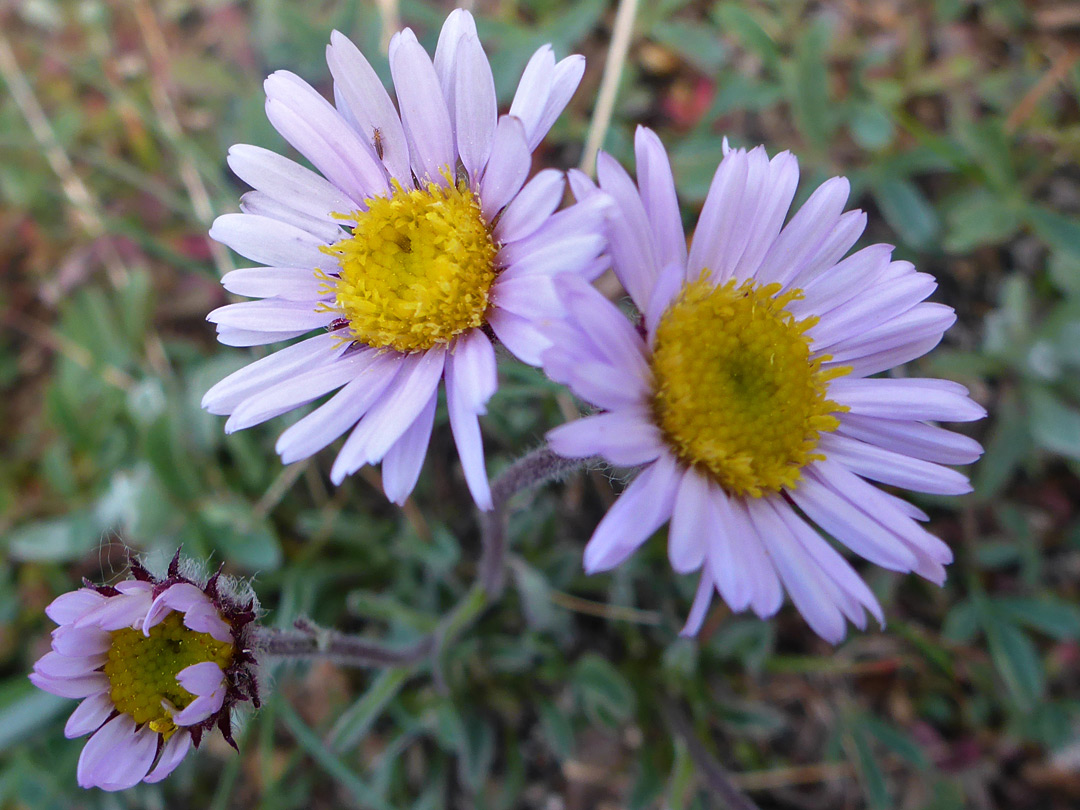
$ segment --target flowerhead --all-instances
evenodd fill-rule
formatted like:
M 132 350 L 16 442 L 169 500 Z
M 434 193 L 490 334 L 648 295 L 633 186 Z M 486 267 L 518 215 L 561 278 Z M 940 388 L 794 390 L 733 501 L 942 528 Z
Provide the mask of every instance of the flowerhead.
M 334 81 L 334 106 L 296 75 L 281 70 L 265 80 L 267 116 L 281 135 L 319 171 L 315 173 L 280 155 L 243 144 L 230 149 L 229 166 L 255 189 L 242 197 L 242 213 L 219 216 L 210 235 L 262 266 L 229 272 L 222 280 L 228 291 L 262 300 L 223 306 L 210 314 L 221 342 L 236 346 L 265 345 L 318 332 L 227 377 L 208 392 L 202 405 L 215 414 L 229 414 L 227 432 L 249 427 L 338 391 L 334 396 L 283 432 L 276 446 L 285 464 L 308 457 L 349 431 L 330 473 L 335 484 L 364 465 L 381 462 L 385 493 L 401 504 L 416 484 L 430 437 L 440 384 L 444 380 L 450 423 L 470 491 L 481 509 L 491 505 L 478 420 L 497 386 L 494 338 L 522 361 L 536 365 L 547 343 L 538 327 L 561 312 L 550 278 L 561 271 L 593 276 L 602 269 L 602 204 L 597 200 L 556 213 L 565 187 L 561 172 L 542 170 L 527 183 L 532 153 L 577 88 L 585 65 L 582 56 L 556 61 L 549 45 L 538 50 L 527 65 L 508 114 L 499 117 L 492 73 L 468 11 L 456 10 L 445 20 L 433 61 L 408 28 L 393 36 L 388 55 L 398 103 L 394 105 L 368 61 L 346 37 L 334 32 L 326 56 Z
M 546 372 L 602 411 L 549 432 L 551 449 L 567 457 L 601 456 L 612 464 L 643 467 L 601 522 L 584 551 L 587 571 L 609 570 L 624 561 L 654 532 L 667 522 L 670 565 L 679 573 L 702 572 L 684 634 L 698 631 L 715 590 L 735 612 L 750 608 L 763 618 L 779 610 L 785 589 L 816 633 L 835 643 L 844 637 L 847 620 L 864 629 L 867 610 L 882 622 L 879 603 L 845 558 L 817 532 L 818 527 L 859 556 L 893 571 L 914 572 L 940 585 L 952 556 L 948 547 L 918 524 L 928 516 L 876 484 L 948 496 L 971 490 L 966 477 L 944 465 L 971 463 L 982 453 L 978 442 L 930 423 L 974 421 L 985 414 L 960 384 L 934 379 L 874 376 L 918 357 L 935 347 L 956 317 L 949 307 L 924 301 L 937 286 L 932 277 L 891 256 L 892 246 L 877 244 L 847 255 L 866 225 L 862 211 L 844 212 L 850 185 L 842 177 L 826 181 L 784 225 L 796 189 L 799 168 L 793 155 L 727 149 L 713 180 L 688 251 L 668 158 L 655 133 L 640 127 L 636 139 L 637 183 L 607 154 L 598 159 L 599 187 L 616 202 L 607 227 L 614 270 L 641 314 L 637 328 L 590 285 L 570 277 L 557 282 L 570 317 L 548 331 L 554 345 L 542 357 Z M 570 180 L 579 200 L 599 192 L 582 174 Z
M 159 782 L 174 770 L 193 745 L 198 746 L 204 733 L 216 726 L 233 747 L 231 711 L 236 702 L 251 701 L 257 707 L 260 701 L 246 632 L 257 611 L 253 597 L 242 605 L 228 593 L 217 573 L 203 584 L 182 574 L 177 555 L 164 579 L 156 579 L 139 564 L 132 562 L 132 578 L 112 586 L 86 586 L 60 596 L 45 609 L 48 616 L 59 625 L 52 633 L 52 650 L 36 662 L 30 680 L 41 689 L 59 696 L 82 699 L 64 727 L 68 739 L 91 734 L 80 756 L 76 775 L 80 786 L 116 791 L 129 788 L 141 781 Z

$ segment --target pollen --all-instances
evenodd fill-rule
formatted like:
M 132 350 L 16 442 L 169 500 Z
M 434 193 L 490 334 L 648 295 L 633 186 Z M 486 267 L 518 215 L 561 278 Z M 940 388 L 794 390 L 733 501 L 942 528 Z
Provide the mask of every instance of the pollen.
M 223 670 L 231 663 L 234 650 L 231 643 L 218 641 L 208 634 L 194 631 L 184 626 L 181 613 L 172 612 L 145 636 L 140 629 L 127 628 L 111 631 L 111 643 L 103 669 L 110 682 L 110 698 L 117 711 L 130 716 L 137 725 L 147 724 L 166 739 L 177 729 L 166 704 L 179 710 L 189 705 L 196 697 L 179 685 L 177 674 L 191 665 L 211 661 L 218 664 Z
M 396 180 L 391 196 L 365 199 L 366 210 L 338 216 L 355 223 L 351 235 L 322 250 L 337 259 L 337 270 L 321 269 L 315 273 L 325 284 L 323 293 L 334 293 L 333 305 L 324 305 L 347 321 L 349 339 L 377 348 L 389 348 L 403 352 L 422 351 L 448 342 L 464 331 L 484 325 L 491 287 L 496 277 L 496 247 L 476 196 L 464 183 L 441 186 L 432 182 L 422 189 L 404 190 Z
M 816 448 L 821 434 L 835 430 L 839 423 L 835 414 L 846 409 L 827 399 L 828 382 L 849 372 L 849 368 L 821 369 L 828 355 L 812 357 L 807 332 L 818 320 L 815 316 L 798 320 L 784 307 L 803 296 L 799 289 L 781 293 L 779 284 L 761 285 L 751 281 L 714 286 L 705 271 L 699 280 L 687 284 L 661 318 L 656 331 L 652 364 L 655 380 L 653 407 L 658 426 L 679 459 L 711 476 L 726 491 L 734 495 L 758 497 L 798 485 L 804 465 L 825 458 Z

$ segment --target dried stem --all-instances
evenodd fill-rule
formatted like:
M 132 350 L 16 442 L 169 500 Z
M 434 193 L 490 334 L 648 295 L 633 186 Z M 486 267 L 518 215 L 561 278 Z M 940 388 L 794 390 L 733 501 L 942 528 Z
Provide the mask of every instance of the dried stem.
M 633 25 L 638 5 L 638 0 L 620 0 L 615 19 L 612 36 L 605 62 L 601 83 L 588 132 L 580 166 L 581 171 L 591 175 L 595 168 L 597 153 L 602 145 L 612 118 L 619 84 L 632 37 Z
M 698 773 L 719 800 L 724 810 L 759 810 L 756 804 L 743 794 L 732 782 L 727 773 L 696 737 L 687 719 L 680 709 L 668 700 L 663 703 L 663 713 L 674 735 L 682 740 Z

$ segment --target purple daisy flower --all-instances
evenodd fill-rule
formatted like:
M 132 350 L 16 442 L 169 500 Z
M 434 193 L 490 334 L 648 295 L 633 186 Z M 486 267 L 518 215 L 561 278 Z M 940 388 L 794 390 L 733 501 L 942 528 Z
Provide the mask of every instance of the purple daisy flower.
M 113 791 L 127 789 L 141 781 L 158 782 L 170 774 L 205 732 L 216 725 L 233 747 L 230 708 L 241 700 L 260 704 L 246 629 L 255 616 L 254 599 L 242 605 L 224 593 L 218 574 L 201 586 L 181 573 L 177 556 L 164 580 L 154 579 L 139 563 L 132 563 L 133 579 L 110 586 L 87 586 L 56 598 L 45 611 L 59 626 L 52 632 L 52 650 L 36 662 L 30 680 L 41 689 L 59 696 L 82 699 L 64 727 L 68 739 L 91 734 L 80 756 L 77 771 L 79 785 Z
M 482 510 L 492 506 L 478 421 L 497 385 L 494 337 L 520 360 L 535 365 L 547 343 L 539 327 L 562 312 L 550 280 L 555 273 L 574 272 L 592 278 L 601 270 L 603 202 L 596 200 L 556 213 L 565 190 L 563 173 L 545 169 L 527 183 L 532 153 L 574 93 L 584 71 L 584 57 L 574 55 L 557 63 L 550 46 L 541 47 L 526 66 L 508 115 L 498 116 L 493 75 L 469 12 L 457 9 L 446 18 L 433 61 L 408 28 L 393 36 L 388 54 L 398 102 L 397 109 L 366 59 L 348 39 L 335 31 L 327 50 L 336 107 L 295 75 L 280 70 L 265 81 L 267 116 L 283 137 L 315 166 L 322 176 L 272 152 L 246 144 L 232 147 L 228 158 L 234 173 L 255 188 L 241 199 L 242 213 L 218 217 L 210 235 L 264 267 L 235 270 L 222 279 L 229 292 L 262 299 L 220 307 L 209 315 L 223 344 L 237 346 L 265 345 L 321 330 L 320 334 L 272 354 L 223 379 L 206 394 L 202 405 L 214 414 L 229 414 L 226 432 L 248 428 L 340 389 L 331 399 L 284 431 L 276 446 L 284 464 L 307 458 L 351 430 L 330 472 L 335 484 L 364 465 L 382 462 L 383 489 L 394 503 L 403 503 L 415 486 L 430 439 L 440 380 L 445 379 L 449 419 L 469 489 Z
M 607 227 L 614 270 L 642 315 L 637 328 L 589 284 L 569 277 L 556 282 L 570 317 L 547 332 L 554 342 L 542 359 L 548 374 L 603 411 L 555 429 L 547 435 L 553 451 L 568 457 L 601 456 L 612 464 L 643 468 L 597 527 L 584 552 L 585 569 L 592 573 L 617 567 L 667 521 L 670 564 L 679 574 L 701 570 L 700 584 L 683 634 L 697 633 L 716 589 L 733 611 L 753 610 L 763 618 L 779 610 L 785 589 L 815 632 L 835 644 L 845 636 L 847 620 L 864 629 L 867 610 L 882 622 L 880 604 L 848 562 L 814 529 L 815 524 L 859 556 L 891 570 L 916 573 L 940 585 L 953 555 L 947 545 L 920 526 L 926 514 L 871 482 L 938 495 L 970 492 L 967 477 L 943 465 L 973 463 L 983 451 L 976 441 L 929 423 L 975 421 L 986 414 L 961 385 L 946 380 L 873 376 L 929 352 L 956 318 L 950 307 L 924 301 L 936 287 L 934 278 L 891 256 L 892 246 L 877 244 L 848 255 L 867 221 L 862 211 L 844 211 L 850 187 L 844 177 L 829 180 L 783 225 L 798 182 L 797 161 L 786 152 L 769 159 L 762 146 L 747 152 L 726 147 L 688 252 L 668 157 L 655 133 L 640 127 L 636 137 L 637 184 L 608 154 L 598 160 L 599 186 L 616 202 Z M 569 179 L 580 201 L 601 192 L 578 172 Z

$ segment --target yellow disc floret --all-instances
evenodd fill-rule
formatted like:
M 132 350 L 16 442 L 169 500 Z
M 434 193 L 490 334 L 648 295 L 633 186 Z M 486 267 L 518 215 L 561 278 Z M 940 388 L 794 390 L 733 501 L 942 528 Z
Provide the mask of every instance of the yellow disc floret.
M 211 661 L 217 664 L 224 670 L 231 662 L 234 650 L 232 643 L 218 641 L 208 634 L 194 631 L 184 626 L 181 613 L 172 612 L 145 636 L 140 629 L 125 628 L 110 632 L 111 642 L 103 669 L 110 682 L 110 699 L 117 710 L 132 717 L 136 724 L 148 723 L 151 729 L 168 738 L 176 729 L 163 701 L 178 709 L 187 707 L 196 697 L 179 685 L 177 674 L 190 665 Z
M 834 414 L 845 409 L 826 398 L 828 382 L 849 372 L 849 368 L 821 369 L 827 356 L 812 357 L 807 332 L 818 320 L 815 316 L 798 320 L 784 307 L 803 295 L 798 289 L 779 294 L 780 284 L 759 285 L 752 281 L 714 286 L 704 272 L 700 280 L 687 284 L 661 318 L 656 331 L 652 365 L 655 378 L 654 413 L 663 434 L 680 460 L 706 473 L 731 494 L 757 497 L 796 485 L 806 464 L 825 457 L 815 451 L 820 433 L 835 430 L 839 422 Z
M 491 286 L 496 277 L 495 260 L 497 250 L 475 194 L 463 183 L 444 187 L 432 182 L 422 189 L 405 190 L 395 181 L 392 196 L 366 199 L 367 210 L 341 216 L 356 223 L 350 236 L 322 250 L 338 259 L 337 272 L 315 271 L 336 298 L 331 308 L 348 321 L 349 338 L 370 346 L 408 352 L 425 350 L 448 342 L 462 332 L 483 325 Z

